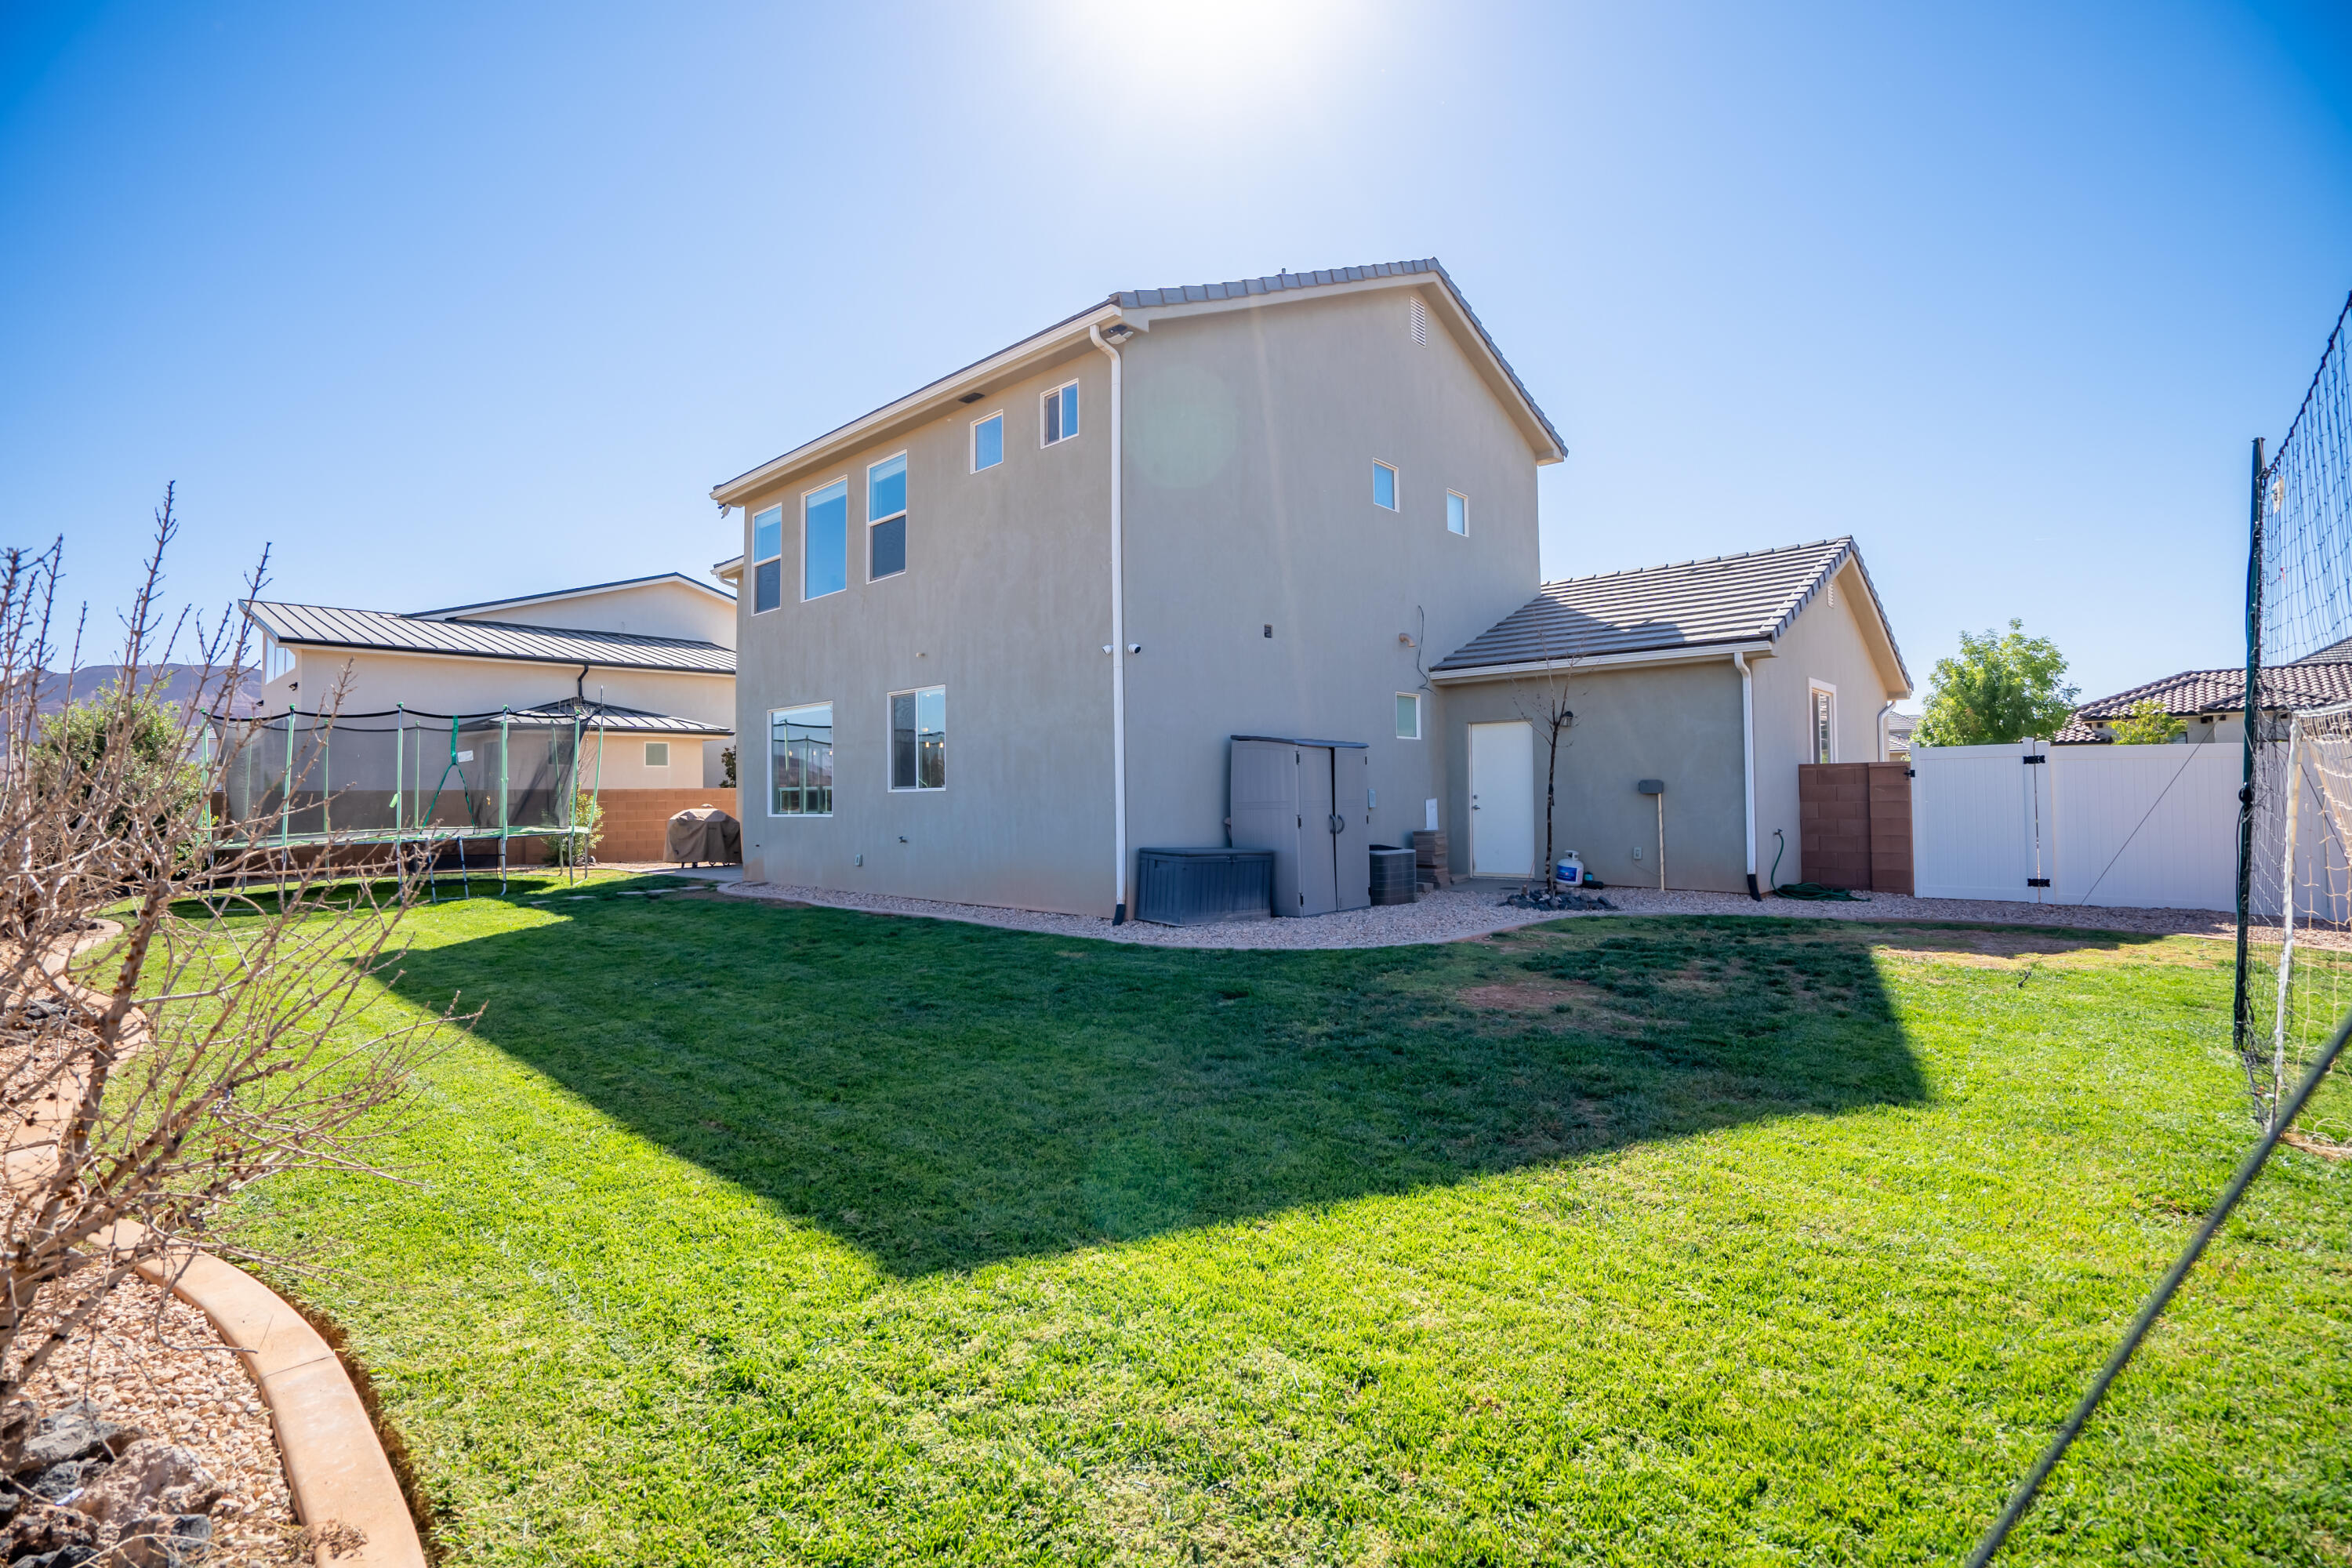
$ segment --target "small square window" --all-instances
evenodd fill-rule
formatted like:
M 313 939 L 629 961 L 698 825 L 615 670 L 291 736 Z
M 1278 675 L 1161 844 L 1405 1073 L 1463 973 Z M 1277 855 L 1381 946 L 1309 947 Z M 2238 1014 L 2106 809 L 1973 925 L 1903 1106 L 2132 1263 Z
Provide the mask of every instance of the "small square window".
M 1075 437 L 1079 428 L 1078 383 L 1072 382 L 1044 395 L 1042 408 L 1042 445 L 1048 446 Z
M 1392 510 L 1398 510 L 1397 487 L 1397 471 L 1393 467 L 1377 461 L 1373 464 L 1372 498 L 1375 505 Z
M 669 764 L 669 744 L 666 742 L 649 742 L 645 743 L 645 764 L 650 768 L 667 768 Z
M 1465 497 L 1456 492 L 1447 491 L 1446 520 L 1448 531 L 1457 535 L 1467 535 L 1467 501 Z
M 972 472 L 978 473 L 1000 465 L 1003 459 L 1003 417 L 1001 413 L 975 422 L 972 426 Z
M 1421 739 L 1421 699 L 1418 693 L 1399 693 L 1396 698 L 1396 735 L 1398 739 L 1415 740 Z

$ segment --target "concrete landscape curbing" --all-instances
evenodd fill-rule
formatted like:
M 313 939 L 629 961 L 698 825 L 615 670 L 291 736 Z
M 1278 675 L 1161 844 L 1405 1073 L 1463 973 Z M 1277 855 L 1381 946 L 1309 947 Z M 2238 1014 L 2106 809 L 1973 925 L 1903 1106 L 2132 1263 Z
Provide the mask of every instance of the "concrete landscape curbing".
M 257 1279 L 218 1258 L 202 1252 L 141 1264 L 139 1273 L 204 1311 L 229 1346 L 236 1348 L 270 1415 L 297 1516 L 310 1533 L 314 1559 L 320 1568 L 425 1568 L 428 1558 L 392 1466 L 357 1389 L 332 1347 L 295 1309 Z M 108 940 L 121 929 L 107 921 L 75 945 L 78 950 Z M 128 1245 L 141 1233 L 135 1223 L 120 1222 L 108 1239 Z M 103 999 L 68 980 L 63 982 L 93 1001 Z

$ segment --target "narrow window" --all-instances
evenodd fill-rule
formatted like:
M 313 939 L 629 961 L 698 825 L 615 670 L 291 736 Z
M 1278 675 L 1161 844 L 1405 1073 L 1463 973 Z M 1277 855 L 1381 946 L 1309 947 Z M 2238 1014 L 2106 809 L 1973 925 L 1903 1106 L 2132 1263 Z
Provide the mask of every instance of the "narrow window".
M 1398 739 L 1415 740 L 1421 739 L 1421 700 L 1418 693 L 1399 693 L 1396 699 L 1396 734 Z
M 753 614 L 777 609 L 781 599 L 782 510 L 780 505 L 764 510 L 752 518 Z
M 1425 305 L 1420 298 L 1414 297 L 1410 300 L 1410 331 L 1412 339 L 1416 345 L 1426 346 L 1428 342 L 1428 321 Z
M 907 478 L 907 456 L 903 452 L 868 468 L 868 503 L 869 582 L 898 574 L 906 571 Z
M 1003 458 L 1003 418 L 1001 413 L 975 422 L 972 426 L 972 472 L 978 473 L 1000 465 Z
M 1078 383 L 1073 382 L 1043 395 L 1043 434 L 1041 445 L 1049 446 L 1076 437 L 1078 433 Z
M 831 703 L 821 703 L 770 712 L 772 816 L 830 816 L 832 809 L 833 782 L 833 729 Z
M 1811 688 L 1811 750 L 1813 762 L 1824 763 L 1835 762 L 1834 708 L 1835 697 L 1834 689 L 1816 685 Z
M 292 671 L 296 662 L 295 656 L 271 635 L 265 632 L 263 638 L 264 649 L 265 683 L 274 681 Z
M 669 747 L 667 742 L 649 742 L 645 743 L 645 763 L 649 768 L 667 768 L 669 764 Z
M 803 495 L 803 600 L 807 600 L 843 591 L 846 585 L 846 479 L 838 480 Z
M 1373 465 L 1372 498 L 1375 504 L 1390 510 L 1397 510 L 1397 471 L 1393 467 L 1375 461 Z
M 891 790 L 937 790 L 944 787 L 944 687 L 937 687 L 889 695 Z

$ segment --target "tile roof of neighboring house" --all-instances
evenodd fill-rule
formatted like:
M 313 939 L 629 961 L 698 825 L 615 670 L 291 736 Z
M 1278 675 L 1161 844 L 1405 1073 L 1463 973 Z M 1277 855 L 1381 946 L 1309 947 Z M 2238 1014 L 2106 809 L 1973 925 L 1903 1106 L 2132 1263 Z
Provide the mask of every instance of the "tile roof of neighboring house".
M 416 618 L 436 619 L 462 616 L 486 609 L 513 607 L 671 581 L 730 602 L 736 597 L 733 594 L 676 571 L 667 572 L 562 589 L 411 613 Z
M 2085 721 L 2123 719 L 2137 703 L 2152 700 L 2161 702 L 2168 715 L 2186 717 L 2243 711 L 2244 672 L 2242 668 L 2185 671 L 2080 705 L 2069 721 L 2069 728 L 2084 725 Z M 2352 700 L 2352 659 L 2326 662 L 2305 661 L 2265 668 L 2263 677 L 2264 706 L 2272 710 L 2322 707 Z
M 1543 584 L 1536 598 L 1432 668 L 1441 671 L 1627 653 L 1657 652 L 1777 638 L 1849 559 L 1857 566 L 1883 627 L 1886 619 L 1851 537 L 1844 537 L 1802 545 Z
M 583 732 L 597 731 L 622 733 L 697 734 L 712 737 L 729 737 L 734 732 L 725 726 L 588 700 L 563 699 L 515 711 L 515 717 L 569 722 L 577 717 Z
M 1012 360 L 1104 311 L 1164 310 L 1402 278 L 1430 277 L 1441 282 L 1530 416 L 1551 441 L 1554 453 L 1543 461 L 1558 461 L 1567 449 L 1564 438 L 1535 401 L 1437 258 L 1417 259 L 1176 287 L 1117 291 L 992 354 L 987 355 L 716 486 L 711 493 L 720 497 L 747 482 L 784 473 L 795 463 L 811 460 L 833 442 L 881 418 L 917 405 L 986 367 Z
M 2300 664 L 2325 663 L 2352 661 L 2352 637 L 2347 637 L 2290 662 Z
M 734 651 L 708 641 L 478 621 L 446 621 L 374 611 L 248 600 L 247 613 L 287 646 L 447 655 L 478 658 L 652 669 L 731 676 L 735 670 Z

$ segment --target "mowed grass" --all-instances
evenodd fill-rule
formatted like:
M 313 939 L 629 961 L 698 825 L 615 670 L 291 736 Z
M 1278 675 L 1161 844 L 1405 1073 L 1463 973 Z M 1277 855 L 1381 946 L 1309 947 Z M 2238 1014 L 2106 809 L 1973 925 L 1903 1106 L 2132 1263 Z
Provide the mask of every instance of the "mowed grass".
M 430 1073 L 424 1118 L 400 1149 L 417 1184 L 317 1177 L 256 1194 L 249 1219 L 263 1242 L 327 1248 L 331 1272 L 280 1281 L 341 1325 L 412 1458 L 440 1545 L 454 1563 L 1912 1563 L 1957 1561 L 2066 1410 L 2242 1152 L 2249 1131 L 2228 1043 L 2228 950 L 2217 942 L 1750 920 L 1588 920 L 1447 946 L 1348 952 L 1189 952 L 722 900 L 624 898 L 609 883 L 424 910 L 385 1020 L 461 995 L 481 1025 Z M 2352 1172 L 2284 1150 L 2002 1559 L 2021 1563 L 2345 1563 L 2352 1532 Z

